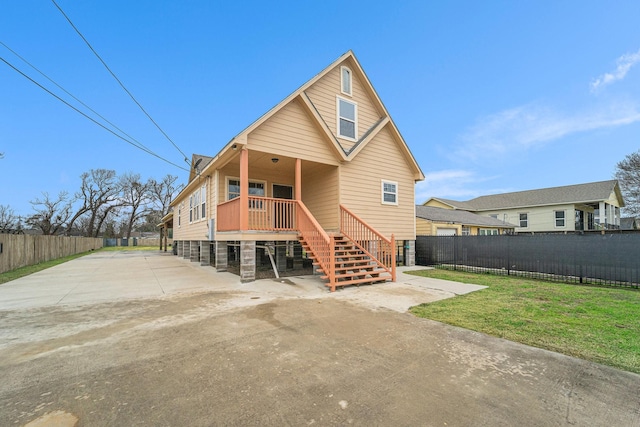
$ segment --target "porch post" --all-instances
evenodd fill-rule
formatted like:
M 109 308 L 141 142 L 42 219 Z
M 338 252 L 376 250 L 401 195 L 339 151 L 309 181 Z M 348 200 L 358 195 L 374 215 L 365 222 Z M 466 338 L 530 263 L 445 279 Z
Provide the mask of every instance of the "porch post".
M 248 170 L 248 149 L 242 148 L 240 155 L 240 231 L 248 230 L 248 209 L 249 205 L 248 200 L 249 177 Z
M 300 201 L 301 201 L 301 184 L 302 186 L 301 179 L 301 159 L 297 157 L 295 167 L 295 200 Z

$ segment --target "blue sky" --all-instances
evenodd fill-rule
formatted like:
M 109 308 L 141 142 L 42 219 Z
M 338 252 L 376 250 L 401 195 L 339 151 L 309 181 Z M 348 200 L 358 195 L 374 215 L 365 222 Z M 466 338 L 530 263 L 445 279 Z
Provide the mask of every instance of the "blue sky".
M 432 2 L 310 1 L 248 2 L 135 0 L 85 1 L 56 0 L 59 5 L 145 109 L 188 157 L 193 153 L 213 155 L 237 133 L 349 49 L 353 50 L 425 173 L 427 179 L 416 186 L 417 204 L 432 196 L 464 200 L 481 195 L 611 179 L 617 162 L 640 148 L 640 34 L 637 19 L 640 15 L 640 1 L 470 1 Z M 0 204 L 10 205 L 18 215 L 31 213 L 30 201 L 47 192 L 54 197 L 60 190 L 77 191 L 82 173 L 97 167 L 139 173 L 145 178 L 175 174 L 185 183 L 187 173 L 126 143 L 87 120 L 0 62 L 0 153 Z M 182 156 L 126 95 L 50 1 L 0 1 L 0 41 L 159 156 L 186 167 Z M 75 102 L 0 44 L 0 56 L 64 98 Z

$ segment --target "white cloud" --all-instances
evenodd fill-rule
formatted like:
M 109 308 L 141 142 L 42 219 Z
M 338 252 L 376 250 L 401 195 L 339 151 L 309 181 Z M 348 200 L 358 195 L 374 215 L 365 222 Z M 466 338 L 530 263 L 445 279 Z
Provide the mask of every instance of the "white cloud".
M 568 114 L 556 111 L 551 108 L 530 104 L 503 111 L 480 119 L 477 124 L 462 136 L 463 145 L 455 151 L 457 156 L 473 160 L 501 157 L 514 152 L 520 153 L 524 150 L 576 133 L 611 127 L 626 125 L 640 121 L 640 111 L 636 105 L 628 103 L 618 103 L 597 107 L 572 114 Z
M 417 183 L 415 190 L 416 203 L 420 204 L 432 197 L 440 197 L 461 200 L 472 198 L 479 194 L 470 188 L 474 184 L 480 182 L 489 180 L 494 178 L 486 178 L 482 179 L 478 178 L 474 172 L 467 170 L 453 170 L 444 170 L 427 173 L 425 175 L 425 180 Z
M 637 52 L 623 55 L 616 60 L 617 65 L 615 70 L 609 73 L 604 73 L 591 82 L 591 90 L 595 91 L 602 87 L 606 86 L 620 80 L 624 79 L 629 71 L 636 63 L 640 62 L 640 50 Z

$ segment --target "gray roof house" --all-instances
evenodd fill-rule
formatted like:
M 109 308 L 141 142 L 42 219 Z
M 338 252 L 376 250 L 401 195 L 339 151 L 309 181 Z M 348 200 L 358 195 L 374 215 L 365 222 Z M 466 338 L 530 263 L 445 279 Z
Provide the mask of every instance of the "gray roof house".
M 453 210 L 461 210 L 495 218 L 507 222 L 517 224 L 515 232 L 560 232 L 581 230 L 620 229 L 620 208 L 625 206 L 617 180 L 604 181 L 523 191 L 483 196 L 466 201 L 459 201 L 433 197 L 423 205 Z
M 470 212 L 462 210 L 454 210 L 435 207 L 418 205 L 416 208 L 416 227 L 417 235 L 478 235 L 501 234 L 509 233 L 513 232 L 516 226 L 494 218 L 480 215 Z

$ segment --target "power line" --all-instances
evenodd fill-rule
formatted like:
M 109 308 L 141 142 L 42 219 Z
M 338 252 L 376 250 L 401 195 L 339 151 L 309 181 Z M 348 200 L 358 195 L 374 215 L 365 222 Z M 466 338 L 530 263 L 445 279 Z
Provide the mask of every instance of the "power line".
M 97 112 L 89 106 L 69 92 L 67 90 L 52 79 L 43 72 L 33 65 L 23 57 L 9 47 L 4 43 L 0 40 L 0 44 L 40 74 L 76 101 L 93 113 L 117 130 L 126 136 L 131 140 L 135 142 L 143 150 L 151 152 L 151 150 L 146 147 L 140 142 L 135 139 L 135 138 L 128 134 L 113 123 Z
M 115 132 L 69 103 L 33 79 L 13 65 L 4 58 L 0 56 L 0 60 L 6 64 L 15 71 L 49 94 L 75 111 L 112 134 L 122 140 L 137 148 L 142 150 L 155 157 L 183 170 L 188 172 L 189 170 L 166 159 L 153 152 L 150 150 L 137 145 L 128 139 Z
M 165 132 L 147 112 L 131 93 L 118 78 L 83 35 L 57 3 L 55 0 L 51 0 L 52 2 L 90 49 L 116 81 L 142 111 L 157 128 L 171 143 L 182 155 L 186 163 L 189 163 L 187 156 L 185 154 Z

